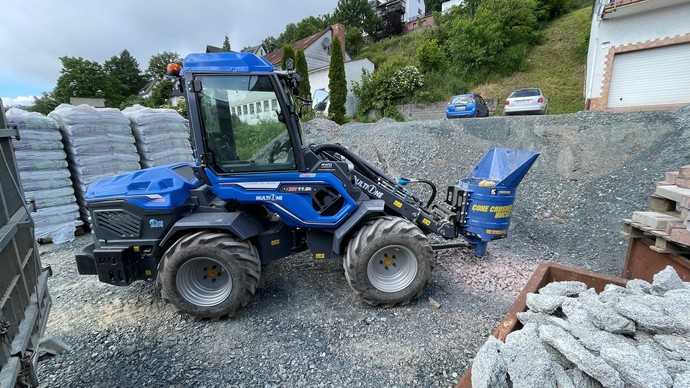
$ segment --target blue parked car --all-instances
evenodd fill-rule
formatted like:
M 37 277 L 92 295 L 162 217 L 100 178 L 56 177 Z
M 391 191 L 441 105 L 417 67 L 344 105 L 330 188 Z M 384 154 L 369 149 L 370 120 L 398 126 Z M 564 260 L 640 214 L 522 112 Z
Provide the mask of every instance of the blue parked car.
M 452 97 L 447 107 L 446 115 L 447 119 L 469 117 L 489 117 L 489 109 L 484 99 L 479 94 L 469 93 L 471 94 L 460 95 Z

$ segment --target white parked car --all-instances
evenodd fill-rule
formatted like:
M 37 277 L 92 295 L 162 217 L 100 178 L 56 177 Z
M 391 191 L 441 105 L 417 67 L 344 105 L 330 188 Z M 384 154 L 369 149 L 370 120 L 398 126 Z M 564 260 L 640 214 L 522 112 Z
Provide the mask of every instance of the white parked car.
M 546 114 L 548 107 L 548 101 L 539 88 L 527 88 L 525 89 L 519 89 L 512 92 L 505 102 L 504 111 L 505 115 L 518 114 Z

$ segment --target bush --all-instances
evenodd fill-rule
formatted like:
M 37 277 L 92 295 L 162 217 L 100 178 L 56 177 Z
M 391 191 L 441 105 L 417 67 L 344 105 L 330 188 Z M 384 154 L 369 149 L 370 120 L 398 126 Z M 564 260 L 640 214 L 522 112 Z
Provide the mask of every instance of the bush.
M 399 69 L 394 65 L 384 66 L 372 74 L 364 71 L 361 82 L 354 85 L 354 93 L 360 100 L 358 111 L 358 115 L 360 119 L 365 117 L 371 111 L 375 111 L 380 112 L 383 116 L 400 119 L 400 116 L 395 107 L 396 104 L 412 99 L 413 95 L 424 86 L 424 77 L 415 66 L 405 66 Z
M 429 39 L 417 48 L 416 53 L 417 60 L 422 71 L 426 73 L 444 70 L 448 64 L 446 55 L 444 51 L 440 46 L 437 39 Z
M 559 17 L 563 15 L 569 11 L 572 7 L 572 0 L 538 0 L 537 9 L 537 14 L 538 20 L 542 23 L 550 21 Z
M 537 19 L 535 15 L 536 9 L 536 4 L 534 0 L 484 0 L 477 10 L 475 17 L 466 16 L 447 21 L 444 27 L 449 29 L 448 44 L 454 62 L 463 64 L 466 77 L 477 81 L 485 79 L 490 75 L 507 75 L 522 69 L 529 47 L 538 41 L 539 36 Z

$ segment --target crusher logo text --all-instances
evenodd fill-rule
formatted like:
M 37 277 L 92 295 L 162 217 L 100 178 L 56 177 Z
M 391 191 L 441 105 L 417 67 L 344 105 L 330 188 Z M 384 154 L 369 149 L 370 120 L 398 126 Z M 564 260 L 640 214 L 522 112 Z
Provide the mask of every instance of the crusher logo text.
M 367 183 L 360 179 L 356 176 L 353 176 L 354 180 L 354 184 L 358 187 L 364 190 L 365 192 L 374 197 L 380 199 L 383 197 L 383 193 L 377 189 L 374 185 Z
M 258 195 L 254 198 L 258 201 L 281 201 L 283 200 L 283 196 L 281 195 L 269 194 L 271 195 Z

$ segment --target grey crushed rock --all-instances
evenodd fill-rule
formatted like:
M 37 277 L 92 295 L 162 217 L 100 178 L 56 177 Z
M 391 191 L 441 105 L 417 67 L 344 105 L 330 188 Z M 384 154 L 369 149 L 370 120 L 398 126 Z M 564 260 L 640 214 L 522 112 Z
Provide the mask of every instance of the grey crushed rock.
M 589 314 L 592 324 L 602 330 L 618 334 L 633 334 L 635 331 L 635 322 L 616 312 L 611 304 L 602 303 L 596 295 L 582 293 L 578 299 L 584 308 Z
M 686 372 L 675 377 L 673 388 L 690 388 L 690 372 Z
M 539 294 L 543 295 L 564 296 L 576 296 L 583 292 L 587 290 L 587 286 L 583 283 L 578 281 L 563 281 L 559 282 L 554 282 L 550 283 L 543 287 L 539 290 Z
M 501 354 L 504 344 L 494 337 L 492 335 L 483 346 L 479 350 L 474 360 L 472 367 L 472 384 L 473 388 L 506 388 L 511 387 L 508 381 L 508 376 L 506 366 Z
M 633 346 L 619 343 L 613 345 L 602 347 L 601 358 L 618 371 L 626 384 L 637 387 L 656 388 L 668 388 L 672 386 L 673 382 L 672 378 L 666 370 L 661 360 L 649 349 L 645 351 L 640 351 Z M 646 345 L 640 345 L 641 349 Z
M 539 339 L 537 325 L 529 323 L 523 329 L 512 333 L 507 336 L 505 344 L 503 348 L 503 353 L 510 379 L 514 387 L 534 387 L 557 388 L 557 383 L 555 377 L 555 372 L 556 364 L 550 359 L 552 358 Z
M 664 366 L 670 374 L 676 378 L 677 376 L 690 371 L 690 361 L 665 360 L 663 362 Z
M 636 293 L 642 294 L 651 292 L 652 284 L 644 280 L 640 279 L 632 279 L 627 282 L 626 288 Z
M 652 292 L 659 295 L 663 295 L 666 292 L 672 290 L 685 288 L 684 284 L 682 280 L 677 273 L 671 266 L 667 266 L 665 269 L 657 273 L 653 277 L 652 288 Z
M 624 287 L 619 286 L 614 284 L 609 284 L 605 286 L 603 292 L 599 294 L 599 298 L 601 302 L 606 303 L 614 303 L 618 301 L 620 297 L 626 296 L 627 295 L 631 295 L 632 291 Z
M 673 335 L 662 335 L 660 334 L 653 337 L 654 341 L 660 345 L 669 352 L 669 358 L 680 360 L 686 360 L 690 361 L 690 339 L 679 336 Z
M 578 388 L 604 388 L 599 382 L 588 375 L 582 371 L 578 369 L 572 369 L 568 371 L 568 372 L 572 380 L 574 385 Z
M 562 305 L 562 310 L 564 314 L 567 318 L 568 322 L 579 325 L 583 326 L 587 326 L 594 327 L 590 316 L 587 310 L 584 306 L 579 300 L 573 299 L 567 299 Z
M 528 308 L 532 311 L 540 313 L 552 314 L 561 307 L 562 303 L 567 299 L 567 297 L 555 295 L 529 293 L 526 297 L 526 304 Z
M 678 331 L 690 333 L 690 308 L 690 296 L 684 292 L 679 292 L 682 290 L 674 290 L 666 293 L 660 302 L 664 312 L 672 319 L 673 319 L 676 324 Z
M 580 369 L 597 380 L 601 382 L 603 386 L 614 388 L 623 388 L 624 384 L 617 371 L 601 359 L 590 352 L 585 348 L 572 336 L 562 329 L 552 326 L 543 325 L 539 327 L 539 336 L 543 341 L 556 349 L 572 362 Z
M 653 333 L 671 333 L 684 331 L 684 329 L 676 323 L 674 319 L 663 313 L 663 308 L 651 308 L 641 297 L 634 296 L 622 298 L 615 305 L 615 310 L 622 315 L 632 320 L 644 329 Z
M 580 388 L 573 384 L 572 379 L 565 369 L 558 365 L 555 369 L 555 374 L 557 386 L 559 388 Z

